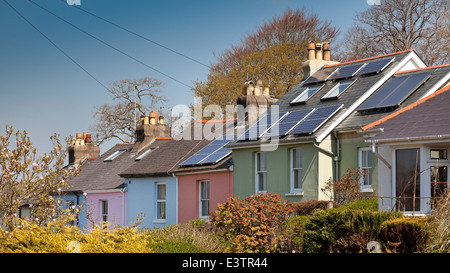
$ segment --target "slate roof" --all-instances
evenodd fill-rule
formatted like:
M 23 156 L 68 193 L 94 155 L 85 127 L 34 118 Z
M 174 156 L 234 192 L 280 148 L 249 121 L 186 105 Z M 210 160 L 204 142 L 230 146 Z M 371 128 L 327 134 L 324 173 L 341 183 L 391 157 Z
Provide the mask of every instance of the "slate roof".
M 195 128 L 204 133 L 204 123 L 200 122 L 196 122 L 190 129 L 190 136 L 179 139 L 179 137 L 169 140 L 151 153 L 151 154 L 140 161 L 135 163 L 128 168 L 122 171 L 119 175 L 122 177 L 155 177 L 172 176 L 173 173 L 183 171 L 190 171 L 210 169 L 221 168 L 225 168 L 232 165 L 231 154 L 215 164 L 204 165 L 198 166 L 180 167 L 180 164 L 213 141 L 212 139 L 204 138 L 196 141 L 194 132 Z M 223 123 L 223 133 L 227 132 L 226 129 L 231 124 Z M 220 127 L 214 127 L 210 130 L 213 130 Z
M 149 149 L 154 149 L 168 141 L 166 140 L 156 140 L 139 154 L 130 153 L 134 145 L 135 144 L 118 144 L 114 146 L 95 160 L 87 160 L 81 167 L 81 171 L 78 175 L 74 177 L 68 182 L 71 186 L 64 191 L 75 191 L 106 190 L 119 189 L 123 187 L 124 180 L 118 174 L 135 163 L 136 158 L 141 155 Z M 103 161 L 114 153 L 120 150 L 126 150 L 111 161 Z
M 273 105 L 279 107 L 279 112 L 285 112 L 303 109 L 309 109 L 335 105 L 339 105 L 343 104 L 343 107 L 331 118 L 324 124 L 312 135 L 288 135 L 279 139 L 279 144 L 300 141 L 310 141 L 315 140 L 317 136 L 325 132 L 333 122 L 337 120 L 362 96 L 373 86 L 389 73 L 392 73 L 396 66 L 409 54 L 415 54 L 414 50 L 409 50 L 376 57 L 328 66 L 323 67 L 313 75 L 315 75 L 328 67 L 342 68 L 365 62 L 385 59 L 395 57 L 394 61 L 380 73 L 364 75 L 359 75 L 352 77 L 358 79 L 351 86 L 336 99 L 328 100 L 321 100 L 321 98 L 331 90 L 335 86 L 335 81 L 326 80 L 325 86 L 313 95 L 305 104 L 291 105 L 291 101 L 301 94 L 309 86 L 302 82 L 297 85 Z M 232 148 L 238 148 L 258 144 L 262 140 L 244 141 L 240 140 L 229 144 L 227 147 Z
M 397 111 L 421 99 L 431 88 L 435 87 L 436 89 L 442 87 L 440 81 L 447 76 L 450 75 L 450 65 L 443 66 L 431 67 L 400 72 L 395 73 L 395 75 L 405 75 L 418 74 L 426 71 L 431 73 L 430 78 L 423 84 L 413 93 L 396 109 L 382 112 L 362 113 L 357 111 L 353 112 L 350 116 L 345 119 L 341 124 L 337 126 L 337 131 L 342 131 L 356 129 L 360 129 L 365 126 L 371 123 L 381 119 L 391 114 L 395 111 Z
M 402 110 L 388 116 L 372 125 L 367 127 L 366 130 L 370 130 L 383 129 L 383 132 L 376 135 L 370 140 L 379 141 L 390 141 L 424 137 L 433 137 L 438 138 L 444 136 L 450 136 L 450 85 L 449 85 L 419 101 Z

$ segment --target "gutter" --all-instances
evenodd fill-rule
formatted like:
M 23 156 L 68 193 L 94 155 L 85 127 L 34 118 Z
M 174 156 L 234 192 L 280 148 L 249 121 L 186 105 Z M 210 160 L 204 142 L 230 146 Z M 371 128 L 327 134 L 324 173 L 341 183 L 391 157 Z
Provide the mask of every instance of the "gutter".
M 447 134 L 443 135 L 423 136 L 396 138 L 378 139 L 372 140 L 366 140 L 366 142 L 371 143 L 376 143 L 380 144 L 385 143 L 390 143 L 409 142 L 427 141 L 436 140 L 441 140 L 450 139 L 450 134 Z

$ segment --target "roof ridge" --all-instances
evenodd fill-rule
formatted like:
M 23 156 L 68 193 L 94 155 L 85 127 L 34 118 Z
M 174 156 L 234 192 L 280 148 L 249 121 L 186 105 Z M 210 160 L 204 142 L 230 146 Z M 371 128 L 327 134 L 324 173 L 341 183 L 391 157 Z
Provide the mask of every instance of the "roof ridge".
M 386 54 L 378 56 L 372 57 L 356 60 L 341 63 L 333 64 L 325 66 L 323 67 L 332 67 L 340 65 L 342 65 L 359 62 L 368 60 L 372 60 L 375 59 L 389 56 L 403 53 L 412 51 L 415 49 L 411 49 L 407 50 L 391 53 Z
M 448 85 L 427 96 L 421 99 L 416 102 L 409 105 L 385 117 L 381 119 L 367 125 L 363 127 L 362 128 L 363 131 L 367 130 L 387 121 L 423 103 L 434 97 L 435 97 L 449 90 L 450 90 L 450 85 Z
M 403 71 L 398 71 L 393 74 L 398 74 L 412 72 L 419 71 L 423 70 L 432 69 L 443 67 L 450 66 L 450 64 L 443 64 L 441 65 L 437 65 L 429 67 L 420 68 L 407 70 Z

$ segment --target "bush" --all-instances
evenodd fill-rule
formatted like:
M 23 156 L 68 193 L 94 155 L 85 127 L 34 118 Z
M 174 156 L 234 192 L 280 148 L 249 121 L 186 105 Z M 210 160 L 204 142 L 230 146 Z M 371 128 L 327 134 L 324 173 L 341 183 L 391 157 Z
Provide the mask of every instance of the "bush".
M 380 238 L 386 250 L 390 252 L 409 253 L 420 251 L 424 248 L 427 242 L 427 238 L 426 225 L 429 219 L 423 217 L 417 218 L 404 217 L 400 218 L 388 220 L 381 225 Z
M 292 206 L 281 200 L 281 194 L 276 194 L 267 193 L 249 196 L 244 199 L 237 197 L 230 197 L 226 203 L 218 205 L 218 209 L 211 214 L 210 222 L 215 229 L 227 239 L 231 241 L 231 250 L 238 252 L 275 252 L 284 246 L 290 244 L 289 240 L 284 233 L 284 228 L 289 215 L 293 212 Z
M 346 208 L 350 209 L 363 210 L 378 211 L 378 199 L 376 198 L 372 198 L 370 199 L 359 200 L 352 202 L 351 202 L 344 206 L 341 206 L 341 208 Z
M 310 200 L 306 201 L 302 201 L 293 203 L 292 205 L 294 209 L 294 214 L 299 216 L 312 214 L 316 209 L 321 209 L 323 210 L 328 208 L 330 204 L 328 203 L 332 202 L 331 203 L 334 209 L 335 208 L 339 207 L 339 203 L 332 201 L 324 201 L 313 200 Z
M 304 225 L 303 238 L 303 252 L 319 252 L 323 253 L 330 252 L 365 252 L 368 241 L 377 240 L 382 223 L 387 220 L 400 217 L 402 215 L 397 212 L 377 212 L 366 210 L 353 210 L 346 208 L 344 209 L 339 209 L 319 210 L 312 214 Z
M 287 221 L 287 223 L 285 231 L 286 237 L 290 238 L 290 243 L 289 247 L 287 246 L 286 245 L 282 252 L 302 252 L 303 238 L 303 232 L 305 223 L 308 221 L 308 216 L 297 216 L 293 217 L 290 217 Z

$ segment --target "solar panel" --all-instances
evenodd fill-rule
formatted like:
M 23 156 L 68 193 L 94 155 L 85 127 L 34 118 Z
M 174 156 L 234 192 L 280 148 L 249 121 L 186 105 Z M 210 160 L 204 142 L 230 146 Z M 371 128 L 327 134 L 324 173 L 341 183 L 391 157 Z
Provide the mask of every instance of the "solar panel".
M 394 77 L 387 82 L 370 97 L 356 110 L 362 111 L 379 108 L 394 107 L 399 105 L 427 79 L 430 74 L 428 71 L 424 73 L 416 74 Z
M 287 112 L 284 112 L 280 113 L 272 113 L 268 115 L 265 115 L 252 124 L 246 132 L 237 139 L 241 140 L 256 139 L 260 137 L 274 124 L 286 115 L 288 114 Z
M 290 131 L 289 130 L 289 134 L 311 134 L 315 132 L 319 128 L 330 118 L 339 110 L 341 109 L 343 105 L 335 105 L 333 106 L 322 107 L 317 109 L 313 112 L 303 121 Z
M 336 69 L 335 67 L 330 67 L 328 68 L 324 68 L 316 72 L 305 80 L 303 83 L 306 84 L 322 82 L 327 80 L 328 78 Z
M 283 136 L 287 134 L 294 127 L 308 116 L 311 112 L 315 110 L 316 109 L 301 109 L 303 110 L 298 110 L 290 112 L 285 116 L 277 123 L 273 126 L 263 135 L 264 137 L 279 136 Z
M 373 61 L 366 64 L 362 69 L 357 72 L 357 75 L 363 75 L 371 73 L 378 73 L 384 70 L 395 58 L 396 57 L 391 57 L 393 58 L 389 58 L 380 60 Z
M 359 69 L 361 69 L 362 66 L 364 66 L 364 63 L 360 64 L 358 64 L 342 67 L 340 68 L 331 75 L 328 79 L 329 80 L 333 80 L 346 78 L 353 77 Z
M 182 163 L 181 166 L 189 165 L 193 165 L 206 163 L 205 160 L 210 156 L 220 151 L 220 153 L 225 153 L 224 146 L 230 142 L 230 140 L 222 139 L 217 139 L 213 141 L 196 153 Z M 208 161 L 209 164 L 211 162 L 214 163 L 214 161 Z M 231 153 L 231 150 L 229 150 L 229 153 Z

